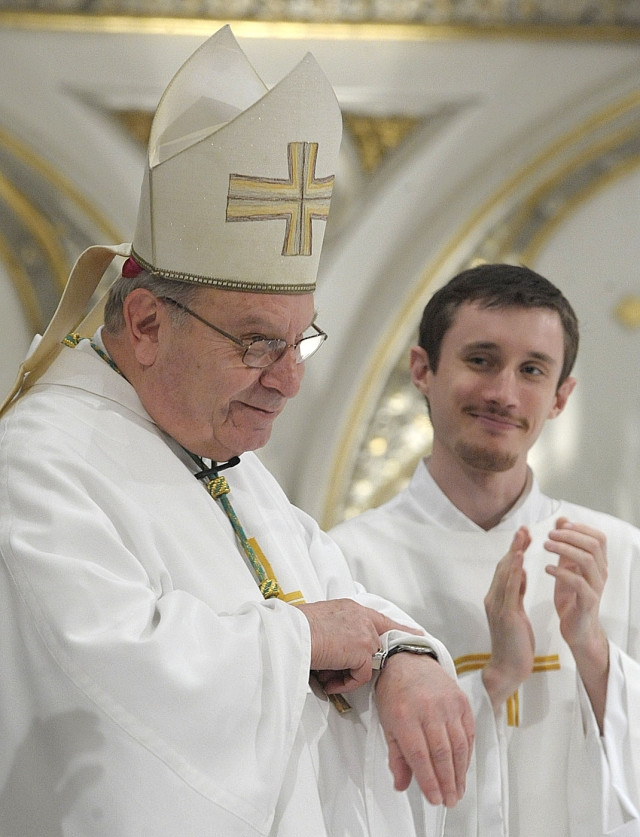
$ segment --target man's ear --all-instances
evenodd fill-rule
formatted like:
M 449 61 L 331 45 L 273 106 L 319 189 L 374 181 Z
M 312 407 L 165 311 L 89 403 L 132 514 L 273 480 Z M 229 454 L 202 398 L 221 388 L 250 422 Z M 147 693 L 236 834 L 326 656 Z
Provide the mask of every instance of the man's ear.
M 430 368 L 428 357 L 426 352 L 421 346 L 414 346 L 410 352 L 410 365 L 411 377 L 414 384 L 418 391 L 426 397 L 428 394 L 428 382 L 427 378 Z
M 559 387 L 556 393 L 554 405 L 549 413 L 548 418 L 554 418 L 561 414 L 567 404 L 569 397 L 573 391 L 577 383 L 576 379 L 572 377 L 568 377 Z
M 147 367 L 153 364 L 157 355 L 159 339 L 160 319 L 161 311 L 158 300 L 149 290 L 142 288 L 136 288 L 126 298 L 123 305 L 123 314 L 130 343 L 136 359 L 141 365 Z

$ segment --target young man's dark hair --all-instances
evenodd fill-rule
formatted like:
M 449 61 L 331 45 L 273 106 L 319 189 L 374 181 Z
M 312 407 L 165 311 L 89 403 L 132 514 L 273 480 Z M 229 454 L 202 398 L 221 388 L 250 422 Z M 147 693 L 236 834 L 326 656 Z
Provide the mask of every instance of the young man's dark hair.
M 463 271 L 453 278 L 433 295 L 425 307 L 420 325 L 419 344 L 426 352 L 432 371 L 436 373 L 439 361 L 442 339 L 453 323 L 457 311 L 464 303 L 477 303 L 482 308 L 506 308 L 511 307 L 534 308 L 547 308 L 557 312 L 562 324 L 564 336 L 564 354 L 563 365 L 557 387 L 561 385 L 571 372 L 577 355 L 579 340 L 578 322 L 574 310 L 561 291 L 545 278 L 526 267 L 506 264 L 483 264 Z

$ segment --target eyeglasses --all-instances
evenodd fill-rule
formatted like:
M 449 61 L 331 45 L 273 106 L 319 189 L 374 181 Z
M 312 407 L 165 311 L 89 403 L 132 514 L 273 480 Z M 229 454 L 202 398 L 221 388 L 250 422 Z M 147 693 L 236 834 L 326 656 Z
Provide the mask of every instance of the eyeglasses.
M 295 359 L 298 364 L 307 360 L 316 352 L 327 338 L 326 334 L 314 324 L 310 325 L 317 333 L 303 338 L 295 343 L 289 344 L 283 339 L 269 339 L 258 337 L 245 341 L 239 339 L 217 327 L 183 304 L 170 297 L 161 296 L 160 299 L 175 306 L 189 314 L 216 332 L 244 349 L 242 362 L 250 368 L 265 368 L 274 363 L 290 348 L 295 349 Z

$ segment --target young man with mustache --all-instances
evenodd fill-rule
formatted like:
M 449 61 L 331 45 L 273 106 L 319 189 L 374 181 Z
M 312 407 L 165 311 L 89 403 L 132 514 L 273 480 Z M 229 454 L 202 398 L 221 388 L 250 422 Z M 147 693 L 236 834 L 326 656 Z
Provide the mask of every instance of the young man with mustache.
M 555 286 L 528 268 L 486 263 L 461 273 L 433 295 L 423 312 L 419 345 L 411 350 L 411 379 L 426 399 L 434 433 L 432 454 L 421 461 L 408 488 L 387 504 L 339 525 L 332 533 L 347 556 L 354 574 L 371 590 L 382 592 L 448 644 L 476 717 L 476 749 L 464 799 L 447 820 L 447 835 L 584 837 L 640 835 L 640 645 L 639 530 L 610 516 L 543 495 L 526 459 L 545 422 L 560 415 L 577 382 L 570 375 L 578 350 L 578 323 L 571 306 Z

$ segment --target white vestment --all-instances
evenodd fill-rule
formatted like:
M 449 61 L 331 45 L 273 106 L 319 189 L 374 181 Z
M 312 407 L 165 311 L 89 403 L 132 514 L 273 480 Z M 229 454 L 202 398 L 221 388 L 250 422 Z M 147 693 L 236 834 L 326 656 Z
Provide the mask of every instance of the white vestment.
M 475 751 L 463 801 L 448 814 L 445 834 L 457 837 L 602 837 L 640 837 L 640 530 L 608 515 L 545 497 L 534 480 L 530 491 L 495 528 L 487 532 L 465 517 L 439 489 L 422 461 L 407 489 L 388 503 L 337 526 L 331 533 L 343 549 L 355 577 L 370 590 L 390 599 L 445 642 L 455 659 L 461 684 L 471 701 L 476 719 Z M 544 568 L 558 559 L 542 547 L 560 515 L 589 525 L 606 533 L 609 573 L 599 613 L 610 643 L 610 670 L 604 732 L 602 738 L 570 650 L 561 636 L 553 601 L 554 580 Z M 481 679 L 481 668 L 492 650 L 483 600 L 489 588 L 497 562 L 507 551 L 514 533 L 522 525 L 528 525 L 534 540 L 524 556 L 527 579 L 525 606 L 535 633 L 535 670 L 496 718 Z
M 264 600 L 237 544 L 227 517 L 194 475 L 197 466 L 151 420 L 131 387 L 83 341 L 76 350 L 66 349 L 32 389 L 6 415 L 0 424 L 0 834 L 5 837 L 316 837 L 392 837 L 416 835 L 406 794 L 394 791 L 371 684 L 348 696 L 354 710 L 341 716 L 320 691 L 309 686 L 310 638 L 306 616 L 284 600 Z M 292 506 L 254 454 L 247 454 L 227 473 L 233 506 L 250 538 L 255 537 L 284 592 L 311 601 L 348 596 L 412 625 L 406 615 L 354 583 L 339 549 L 308 516 Z M 425 806 L 429 837 L 441 833 L 443 809 Z M 446 648 L 433 639 L 443 664 L 454 670 Z

